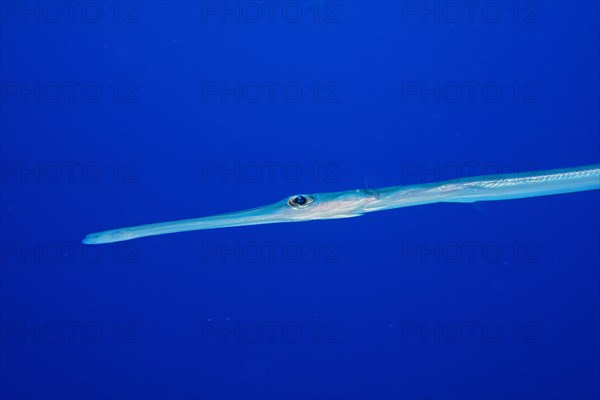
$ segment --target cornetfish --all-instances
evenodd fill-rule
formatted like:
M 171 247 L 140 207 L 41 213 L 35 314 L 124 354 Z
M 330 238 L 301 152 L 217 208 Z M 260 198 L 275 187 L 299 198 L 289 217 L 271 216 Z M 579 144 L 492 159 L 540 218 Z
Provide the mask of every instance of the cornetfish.
M 272 204 L 246 210 L 204 217 L 129 227 L 88 234 L 83 240 L 83 244 L 100 244 L 124 241 L 142 237 L 189 231 L 254 225 L 356 217 L 371 212 L 443 202 L 456 203 L 466 203 L 526 198 L 600 189 L 600 164 L 582 167 L 530 172 L 516 175 L 506 174 L 493 177 L 472 177 L 432 183 L 389 187 L 378 189 L 358 189 L 349 191 L 294 195 Z

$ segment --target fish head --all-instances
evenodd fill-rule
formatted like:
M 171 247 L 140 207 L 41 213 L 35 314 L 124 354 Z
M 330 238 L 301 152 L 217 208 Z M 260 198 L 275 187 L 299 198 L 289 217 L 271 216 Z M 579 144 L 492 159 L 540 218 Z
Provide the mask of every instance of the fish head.
M 371 204 L 379 198 L 378 194 L 374 191 L 357 190 L 352 191 L 312 194 L 299 194 L 293 195 L 279 202 L 280 211 L 283 216 L 291 221 L 304 221 L 324 219 L 334 219 L 355 217 L 364 214 L 364 209 L 367 205 Z

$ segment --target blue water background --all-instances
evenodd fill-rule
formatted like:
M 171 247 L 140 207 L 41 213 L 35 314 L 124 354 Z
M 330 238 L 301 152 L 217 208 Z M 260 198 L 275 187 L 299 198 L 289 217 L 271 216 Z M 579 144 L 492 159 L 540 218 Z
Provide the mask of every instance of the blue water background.
M 104 15 L 95 23 L 76 14 L 72 23 L 65 14 L 57 23 L 3 11 L 0 32 L 0 75 L 3 83 L 0 121 L 3 170 L 0 211 L 2 254 L 0 274 L 0 397 L 4 399 L 243 398 L 596 398 L 600 397 L 599 194 L 595 192 L 481 204 L 442 204 L 376 213 L 355 219 L 258 226 L 161 236 L 90 249 L 78 243 L 87 233 L 123 226 L 216 214 L 267 204 L 294 194 L 381 187 L 450 178 L 473 171 L 492 173 L 586 165 L 600 162 L 599 2 L 499 2 L 503 14 L 498 21 L 482 16 L 483 1 L 470 22 L 464 3 L 456 3 L 463 15 L 412 13 L 422 2 L 296 2 L 303 13 L 298 23 L 282 18 L 280 2 L 272 22 L 265 13 L 259 22 L 211 11 L 222 2 L 146 2 L 134 3 L 99 2 Z M 55 102 L 24 92 L 38 82 L 50 92 L 54 84 L 78 83 L 72 102 L 65 93 Z M 91 83 L 103 89 L 97 102 L 78 89 Z M 238 100 L 225 90 L 238 84 L 247 89 Z M 499 98 L 481 90 L 502 88 Z M 425 90 L 440 85 L 439 98 Z M 301 97 L 282 91 L 301 87 Z M 474 99 L 465 92 L 468 85 L 475 85 Z M 264 88 L 276 85 L 273 100 Z M 257 86 L 263 89 L 257 100 L 251 90 Z M 434 11 L 443 3 L 427 2 Z M 53 180 L 52 167 L 62 174 Z

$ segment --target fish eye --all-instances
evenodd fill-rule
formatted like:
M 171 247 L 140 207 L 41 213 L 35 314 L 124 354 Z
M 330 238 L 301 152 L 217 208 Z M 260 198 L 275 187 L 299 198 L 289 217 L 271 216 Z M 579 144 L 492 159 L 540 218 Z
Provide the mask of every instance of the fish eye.
M 305 195 L 297 195 L 290 197 L 288 200 L 288 205 L 289 205 L 296 208 L 302 208 L 307 206 L 311 203 L 313 202 L 313 198 L 311 196 Z

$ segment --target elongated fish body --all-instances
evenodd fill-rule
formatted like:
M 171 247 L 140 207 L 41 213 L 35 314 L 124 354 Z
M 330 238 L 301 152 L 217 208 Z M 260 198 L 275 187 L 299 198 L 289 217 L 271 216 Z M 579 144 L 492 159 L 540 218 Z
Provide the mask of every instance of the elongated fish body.
M 443 182 L 439 182 L 422 185 L 400 186 L 385 188 L 380 190 L 382 208 L 373 209 L 369 207 L 368 211 L 377 211 L 386 209 L 442 202 L 453 202 L 470 203 L 480 201 L 492 201 L 525 198 L 600 189 L 600 165 L 557 170 L 537 171 L 521 174 L 517 176 L 513 174 L 506 174 L 493 177 L 472 177 Z
M 480 201 L 493 201 L 552 195 L 600 189 L 600 165 L 534 172 L 517 175 L 509 174 L 492 177 L 472 177 L 449 181 L 407 186 L 399 186 L 370 190 L 360 190 L 300 195 L 295 195 L 272 204 L 247 210 L 198 218 L 129 227 L 89 234 L 82 241 L 86 244 L 99 244 L 123 241 L 143 237 L 179 232 L 287 222 L 299 222 L 323 219 L 334 219 L 354 217 L 370 212 L 442 202 L 470 203 Z

